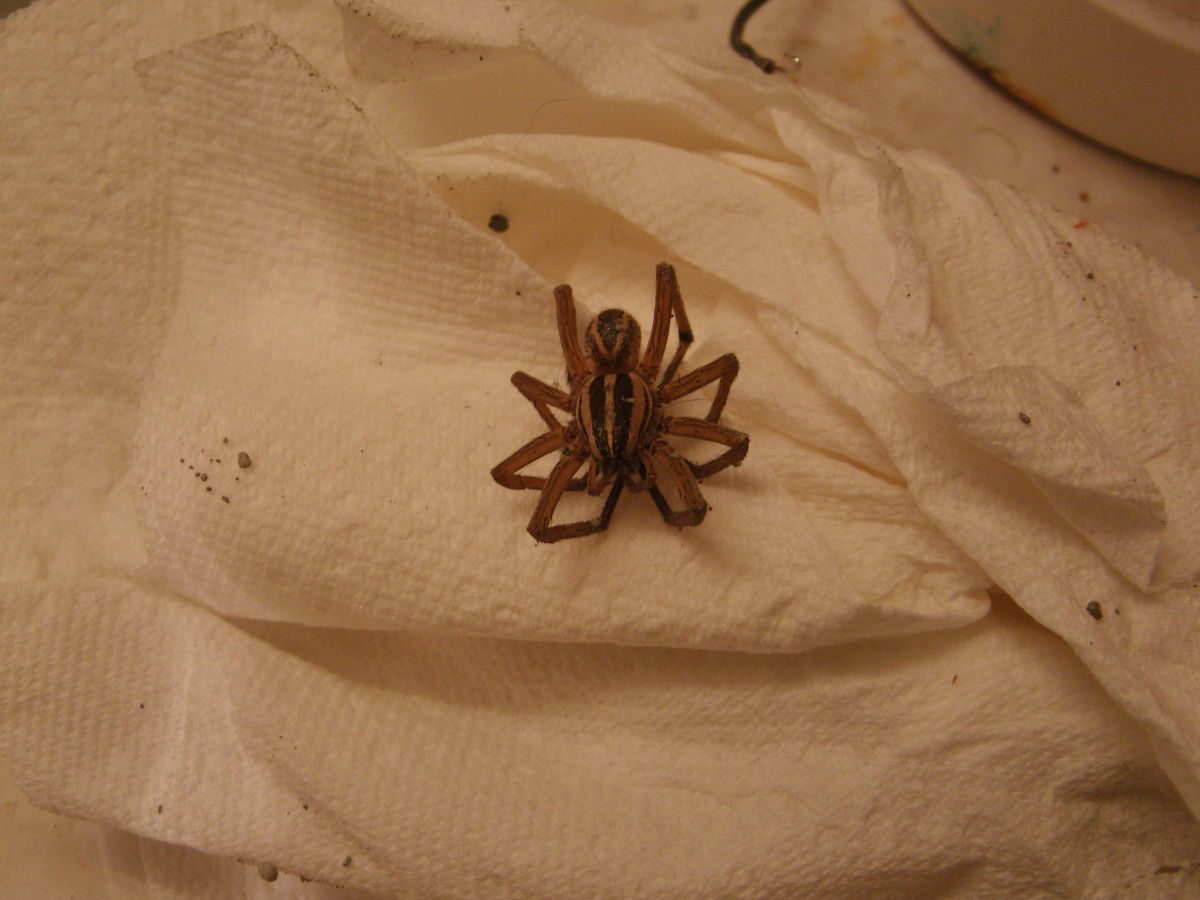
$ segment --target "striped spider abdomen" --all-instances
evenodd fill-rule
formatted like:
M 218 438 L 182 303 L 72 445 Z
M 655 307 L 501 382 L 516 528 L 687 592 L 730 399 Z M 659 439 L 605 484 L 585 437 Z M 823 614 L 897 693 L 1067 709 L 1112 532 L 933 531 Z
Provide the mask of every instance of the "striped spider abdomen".
M 600 460 L 635 460 L 649 429 L 655 409 L 653 393 L 646 380 L 634 371 L 611 374 L 588 376 L 580 386 L 575 406 L 575 418 L 587 441 L 591 456 Z

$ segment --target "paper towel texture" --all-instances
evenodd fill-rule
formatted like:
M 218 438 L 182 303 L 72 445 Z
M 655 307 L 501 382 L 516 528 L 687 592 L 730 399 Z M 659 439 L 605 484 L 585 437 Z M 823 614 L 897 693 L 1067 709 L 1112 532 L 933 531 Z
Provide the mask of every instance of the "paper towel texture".
M 126 39 L 84 62 L 110 143 L 34 158 L 39 120 L 11 139 L 54 192 L 16 191 L 29 224 L 5 273 L 14 290 L 2 317 L 14 465 L 13 505 L 33 527 L 5 530 L 0 748 L 34 802 L 219 856 L 265 861 L 327 883 L 404 896 L 1087 896 L 1185 887 L 1200 860 L 1200 727 L 1196 643 L 1197 308 L 1194 289 L 1132 248 L 1069 228 L 1053 211 L 924 156 L 896 152 L 864 136 L 834 103 L 666 50 L 643 34 L 557 3 L 451 4 L 346 2 L 344 40 L 297 7 L 277 17 L 312 45 L 311 62 L 263 25 L 222 32 L 137 63 Z M 620 304 L 648 322 L 655 262 L 675 262 L 697 337 L 692 366 L 732 349 L 743 362 L 725 417 L 753 437 L 747 464 L 704 483 L 713 511 L 700 530 L 667 529 L 645 497 L 624 498 L 604 536 L 537 547 L 523 530 L 536 495 L 498 489 L 487 470 L 539 430 L 537 417 L 507 381 L 516 368 L 553 381 L 561 369 L 549 290 L 567 280 L 586 309 Z M 547 132 L 503 98 L 526 82 L 573 112 Z M 413 139 L 416 109 L 438 97 L 452 107 Z M 66 244 L 82 208 L 105 226 Z M 499 211 L 512 223 L 502 238 L 483 227 Z M 214 32 L 249 9 L 214 11 Z M 71 173 L 82 157 L 101 185 Z

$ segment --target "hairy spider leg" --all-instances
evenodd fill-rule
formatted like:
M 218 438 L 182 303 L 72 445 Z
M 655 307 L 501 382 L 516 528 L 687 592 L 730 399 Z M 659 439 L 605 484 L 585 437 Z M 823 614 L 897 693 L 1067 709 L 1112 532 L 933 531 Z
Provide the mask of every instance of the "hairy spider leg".
M 552 452 L 565 446 L 565 437 L 561 427 L 545 433 L 531 440 L 493 468 L 490 473 L 498 483 L 507 488 L 520 490 L 525 489 L 542 490 L 548 481 L 548 477 L 517 474 L 520 470 Z M 585 479 L 577 478 L 569 481 L 564 489 L 569 490 L 582 490 L 586 485 Z
M 708 505 L 701 492 L 697 481 L 686 461 L 672 450 L 664 441 L 659 441 L 650 449 L 650 454 L 655 464 L 673 479 L 685 506 L 683 510 L 675 511 L 657 486 L 652 484 L 648 489 L 665 522 L 679 527 L 699 525 L 703 520 L 708 509 Z
M 591 372 L 581 347 L 578 332 L 575 307 L 571 286 L 564 284 L 554 288 L 558 332 L 566 366 L 566 371 L 571 390 L 575 389 L 579 381 Z
M 695 438 L 725 445 L 730 448 L 706 463 L 698 464 L 686 460 L 693 474 L 699 481 L 731 465 L 738 466 L 747 454 L 749 443 L 749 436 L 742 432 L 707 420 L 690 417 L 663 417 L 663 432 L 679 436 Z
M 675 353 L 664 373 L 660 383 L 665 383 L 673 377 L 694 338 L 684 307 L 673 266 L 667 263 L 661 263 L 657 266 L 654 314 L 647 345 L 638 369 L 648 383 L 653 384 L 660 367 L 669 335 L 672 313 L 677 322 L 679 343 Z
M 529 533 L 539 542 L 552 543 L 560 540 L 593 534 L 606 529 L 623 487 L 623 479 L 619 477 L 615 480 L 599 516 L 593 519 L 556 525 L 552 525 L 551 521 L 555 510 L 573 476 L 587 458 L 582 452 L 573 448 L 568 448 L 547 479 L 538 503 L 528 526 Z
M 548 407 L 552 406 L 563 411 L 571 412 L 571 399 L 570 395 L 524 372 L 518 371 L 513 374 L 511 380 L 520 393 L 533 404 L 538 413 L 552 430 L 562 430 L 563 426 L 551 412 Z
M 676 322 L 678 337 L 678 344 L 672 359 L 662 374 L 659 384 L 665 384 L 671 381 L 694 339 L 693 332 L 687 316 L 673 267 L 666 265 L 667 274 L 669 283 L 671 307 Z
M 734 353 L 728 353 L 682 377 L 659 388 L 659 396 L 663 404 L 668 404 L 707 385 L 716 380 L 720 380 L 717 391 L 705 420 L 712 423 L 718 420 L 728 398 L 731 386 L 739 371 L 739 363 Z

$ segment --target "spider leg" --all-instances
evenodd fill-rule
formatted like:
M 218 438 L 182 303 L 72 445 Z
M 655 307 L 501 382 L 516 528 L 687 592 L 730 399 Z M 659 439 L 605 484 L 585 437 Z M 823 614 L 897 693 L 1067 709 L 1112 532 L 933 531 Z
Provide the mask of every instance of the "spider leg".
M 574 474 L 586 459 L 580 451 L 568 449 L 548 477 L 537 506 L 528 526 L 529 533 L 539 542 L 551 543 L 561 540 L 589 535 L 603 530 L 607 527 L 624 482 L 621 478 L 615 480 L 599 516 L 593 519 L 557 525 L 551 525 L 553 514 Z
M 636 469 L 631 465 L 627 470 L 629 489 L 632 493 L 645 491 L 654 486 L 656 479 L 655 471 L 648 451 L 644 449 L 639 449 Z
M 664 385 L 659 389 L 659 397 L 664 406 L 719 379 L 718 389 L 708 413 L 705 417 L 705 421 L 714 422 L 718 420 L 727 400 L 731 386 L 739 371 L 739 363 L 734 353 L 728 353 L 695 370 L 687 375 Z
M 656 271 L 656 288 L 654 314 L 647 345 L 637 370 L 652 384 L 661 364 L 669 335 L 672 313 L 675 317 L 678 330 L 679 344 L 674 355 L 662 377 L 662 383 L 670 381 L 694 339 L 690 324 L 686 315 L 673 266 L 665 262 L 659 264 Z
M 571 399 L 570 395 L 523 372 L 519 371 L 514 373 L 511 380 L 522 395 L 532 403 L 539 414 L 552 430 L 561 430 L 563 426 L 549 410 L 551 406 L 567 412 L 571 412 Z
M 672 293 L 671 302 L 676 324 L 678 336 L 678 345 L 672 359 L 662 374 L 659 384 L 665 384 L 671 381 L 694 339 L 692 329 L 686 313 L 681 295 L 672 269 L 670 278 Z
M 565 437 L 560 427 L 535 438 L 520 448 L 492 469 L 490 474 L 498 483 L 507 488 L 519 490 L 524 489 L 543 489 L 547 481 L 546 477 L 517 474 L 521 469 L 565 445 Z M 584 478 L 570 480 L 564 489 L 571 490 L 579 490 L 585 486 Z
M 591 456 L 587 477 L 587 492 L 594 496 L 600 495 L 604 490 L 618 475 L 618 469 L 610 463 L 606 464 Z
M 574 390 L 577 381 L 588 374 L 589 369 L 580 344 L 573 295 L 570 285 L 564 284 L 554 288 L 558 332 L 566 365 L 568 380 Z
M 666 524 L 682 527 L 699 525 L 703 520 L 708 509 L 708 505 L 700 491 L 696 478 L 686 462 L 669 448 L 665 442 L 660 442 L 651 449 L 651 457 L 675 482 L 685 506 L 683 510 L 675 511 L 657 486 L 650 486 L 649 491 Z
M 738 466 L 747 454 L 749 443 L 749 436 L 742 432 L 707 420 L 688 417 L 663 417 L 663 432 L 675 435 L 695 438 L 725 445 L 729 449 L 705 463 L 698 465 L 688 460 L 687 464 L 697 479 L 703 479 L 730 465 Z

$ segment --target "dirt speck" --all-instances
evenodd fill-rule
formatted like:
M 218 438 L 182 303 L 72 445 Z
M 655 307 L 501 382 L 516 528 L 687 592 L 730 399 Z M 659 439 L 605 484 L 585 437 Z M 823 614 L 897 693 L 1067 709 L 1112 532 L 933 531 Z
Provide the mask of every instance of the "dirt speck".
M 1099 603 L 1093 600 L 1088 603 L 1085 610 L 1097 621 L 1101 620 L 1103 616 L 1103 612 Z
M 510 224 L 508 218 L 504 214 L 498 213 L 494 213 L 490 218 L 488 222 L 488 227 L 498 233 L 502 233 L 508 230 Z
M 245 469 L 250 467 L 252 463 L 251 457 L 244 451 L 240 451 L 237 456 L 237 463 L 240 468 Z
M 259 863 L 257 867 L 257 871 L 259 875 L 264 881 L 271 882 L 275 881 L 278 877 L 278 868 L 272 863 L 264 861 Z
M 1026 425 L 1031 424 L 1031 419 L 1029 415 L 1022 411 L 1018 413 L 1018 417 L 1021 422 Z

